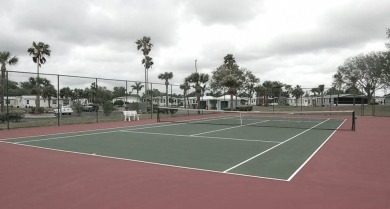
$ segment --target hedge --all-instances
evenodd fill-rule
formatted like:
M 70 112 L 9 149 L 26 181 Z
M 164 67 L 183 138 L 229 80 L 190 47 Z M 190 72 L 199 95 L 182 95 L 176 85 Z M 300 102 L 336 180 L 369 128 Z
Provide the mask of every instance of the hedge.
M 20 122 L 20 121 L 23 117 L 24 119 L 25 113 L 21 112 L 9 112 L 11 113 L 6 114 L 8 113 L 0 113 L 0 122 L 5 123 L 3 122 L 7 121 L 7 116 L 9 120 L 9 121 L 14 122 Z

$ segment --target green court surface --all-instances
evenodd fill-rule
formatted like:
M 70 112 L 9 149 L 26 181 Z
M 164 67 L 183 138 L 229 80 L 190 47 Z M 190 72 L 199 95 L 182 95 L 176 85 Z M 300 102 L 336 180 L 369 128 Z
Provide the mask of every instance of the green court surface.
M 170 166 L 209 171 L 289 181 L 295 176 L 302 167 L 345 121 L 340 119 L 316 119 L 311 121 L 303 128 L 285 126 L 286 121 L 278 120 L 271 121 L 267 117 L 260 121 L 264 126 L 230 125 L 219 125 L 195 122 L 185 123 L 161 123 L 123 128 L 81 132 L 13 139 L 6 141 L 10 143 L 92 155 L 117 159 L 131 160 Z M 301 120 L 295 123 L 303 123 Z M 280 127 L 275 123 L 281 123 Z M 308 123 L 307 118 L 304 123 Z

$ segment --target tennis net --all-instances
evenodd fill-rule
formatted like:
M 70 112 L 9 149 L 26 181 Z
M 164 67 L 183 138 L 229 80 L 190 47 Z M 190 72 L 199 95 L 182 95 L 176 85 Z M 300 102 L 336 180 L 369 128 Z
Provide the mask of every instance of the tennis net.
M 354 111 L 312 111 L 290 112 L 273 112 L 245 111 L 233 111 L 194 109 L 163 107 L 157 107 L 157 121 L 160 122 L 186 123 L 197 124 L 204 124 L 244 126 L 270 127 L 312 129 L 341 130 L 355 130 L 356 119 Z

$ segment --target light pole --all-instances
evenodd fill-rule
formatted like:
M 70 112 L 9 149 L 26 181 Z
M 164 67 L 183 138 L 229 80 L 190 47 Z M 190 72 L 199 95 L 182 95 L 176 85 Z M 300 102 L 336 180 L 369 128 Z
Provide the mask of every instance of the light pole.
M 195 61 L 195 68 L 197 74 L 197 58 Z

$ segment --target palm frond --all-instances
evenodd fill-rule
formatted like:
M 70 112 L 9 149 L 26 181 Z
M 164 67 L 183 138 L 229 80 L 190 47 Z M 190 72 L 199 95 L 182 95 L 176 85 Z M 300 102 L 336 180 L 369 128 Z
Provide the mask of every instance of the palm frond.
M 13 65 L 17 64 L 19 59 L 15 56 L 11 58 L 8 62 L 9 65 Z

